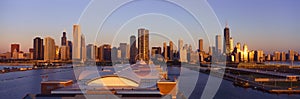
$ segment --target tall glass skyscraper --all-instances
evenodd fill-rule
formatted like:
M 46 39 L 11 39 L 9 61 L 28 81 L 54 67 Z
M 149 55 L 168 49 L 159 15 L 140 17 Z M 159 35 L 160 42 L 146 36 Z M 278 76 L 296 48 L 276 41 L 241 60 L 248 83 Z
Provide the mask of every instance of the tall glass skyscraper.
M 139 60 L 143 60 L 148 62 L 149 60 L 149 30 L 142 28 L 140 29 L 138 29 L 138 52 Z
M 133 34 L 130 38 L 130 63 L 135 63 L 135 58 L 137 54 L 136 42 L 136 38 Z
M 224 29 L 224 46 L 223 44 L 224 48 L 223 46 L 223 52 L 227 54 L 231 53 L 230 52 L 230 30 L 228 24 L 229 23 L 226 23 L 226 27 Z
M 34 50 L 33 55 L 33 59 L 36 60 L 43 60 L 44 56 L 43 41 L 44 40 L 39 37 L 36 37 L 33 41 L 33 48 Z
M 61 46 L 66 46 L 67 45 L 67 41 L 66 32 L 64 30 L 63 35 L 61 38 Z

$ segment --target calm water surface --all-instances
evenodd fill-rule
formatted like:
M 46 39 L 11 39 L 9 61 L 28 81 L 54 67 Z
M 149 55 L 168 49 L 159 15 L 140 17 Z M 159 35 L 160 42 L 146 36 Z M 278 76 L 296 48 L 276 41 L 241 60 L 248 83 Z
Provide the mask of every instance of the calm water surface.
M 13 72 L 2 74 L 0 74 L 0 99 L 19 99 L 25 96 L 26 94 L 31 93 L 35 94 L 40 93 L 40 82 L 42 81 L 41 76 L 46 74 L 49 76 L 49 80 L 68 79 L 75 79 L 73 70 L 74 69 L 71 68 L 67 69 L 54 69 L 34 70 L 17 72 Z M 223 98 L 230 99 L 279 99 L 277 98 L 284 99 L 300 99 L 300 95 L 281 95 L 264 93 L 262 92 L 250 89 L 246 89 L 238 87 L 232 85 L 232 82 L 227 81 L 223 80 L 221 85 L 215 97 L 217 99 L 225 99 Z M 170 78 L 172 78 L 172 76 L 177 76 L 180 74 L 181 77 L 185 77 L 188 79 L 199 79 L 195 82 L 196 84 L 196 88 L 195 86 L 194 90 L 189 98 L 192 99 L 199 99 L 205 87 L 208 76 L 208 75 L 200 73 L 199 72 L 198 77 L 194 78 L 193 76 L 190 76 L 189 72 L 185 72 L 184 74 L 181 74 L 177 71 L 181 70 L 177 67 L 168 67 L 170 72 Z M 186 86 L 182 86 L 180 87 L 184 87 Z

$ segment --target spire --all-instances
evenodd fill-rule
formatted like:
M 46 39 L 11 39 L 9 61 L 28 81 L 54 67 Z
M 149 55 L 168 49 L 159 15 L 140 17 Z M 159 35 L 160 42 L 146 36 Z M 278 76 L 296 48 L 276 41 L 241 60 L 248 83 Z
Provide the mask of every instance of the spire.
M 64 28 L 63 32 L 66 32 L 66 29 Z
M 227 20 L 226 19 L 226 24 L 225 28 L 229 28 L 229 25 Z

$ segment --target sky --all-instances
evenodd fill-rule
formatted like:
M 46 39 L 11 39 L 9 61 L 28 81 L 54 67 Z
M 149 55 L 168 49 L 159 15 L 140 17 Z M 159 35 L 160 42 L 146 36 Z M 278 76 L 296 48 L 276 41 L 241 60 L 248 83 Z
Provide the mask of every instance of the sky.
M 72 25 L 78 23 L 82 24 L 81 28 L 83 33 L 86 37 L 87 43 L 94 43 L 97 45 L 108 43 L 118 47 L 118 43 L 124 42 L 128 43 L 131 35 L 137 35 L 137 28 L 144 28 L 149 29 L 151 46 L 162 46 L 162 42 L 172 41 L 177 45 L 178 39 L 183 39 L 185 43 L 192 44 L 193 48 L 197 47 L 198 39 L 204 39 L 205 50 L 208 51 L 208 46 L 214 46 L 214 39 L 215 35 L 223 35 L 222 31 L 216 31 L 212 33 L 207 33 L 207 28 L 224 29 L 226 21 L 229 24 L 230 30 L 235 43 L 247 44 L 250 50 L 262 49 L 268 52 L 277 51 L 285 51 L 292 49 L 300 52 L 299 40 L 300 34 L 298 29 L 300 28 L 300 1 L 298 0 L 208 0 L 209 5 L 217 17 L 221 27 L 206 27 L 205 22 L 197 23 L 196 19 L 187 11 L 180 7 L 170 3 L 159 0 L 140 0 L 121 6 L 112 13 L 103 24 L 102 28 L 98 25 L 103 21 L 95 20 L 86 20 L 100 18 L 110 5 L 111 0 L 101 1 L 106 2 L 98 5 L 93 2 L 90 4 L 91 0 L 0 0 L 0 53 L 6 52 L 10 50 L 10 44 L 15 43 L 20 43 L 22 51 L 27 52 L 32 47 L 33 39 L 38 36 L 43 38 L 47 36 L 54 38 L 57 45 L 60 45 L 60 38 L 62 35 L 62 31 L 66 30 L 68 39 L 72 41 Z M 199 9 L 203 8 L 204 4 L 191 5 L 195 9 Z M 211 19 L 206 17 L 202 17 L 199 19 L 203 21 Z M 209 12 L 205 13 L 206 8 L 202 16 L 206 16 Z

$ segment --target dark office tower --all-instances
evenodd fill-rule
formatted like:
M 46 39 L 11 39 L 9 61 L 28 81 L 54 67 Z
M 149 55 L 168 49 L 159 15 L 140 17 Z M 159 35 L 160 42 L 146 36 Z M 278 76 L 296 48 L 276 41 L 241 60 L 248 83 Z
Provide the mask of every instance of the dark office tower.
M 13 56 L 13 52 L 16 51 L 16 52 L 20 52 L 20 45 L 18 44 L 11 44 L 11 58 Z
M 68 44 L 69 52 L 69 59 L 72 59 L 72 41 L 68 41 L 67 46 Z
M 39 38 L 41 37 L 36 37 L 33 42 L 33 50 L 34 48 L 33 59 L 36 60 L 43 60 L 44 58 L 44 50 L 43 46 L 44 48 L 43 43 L 43 39 Z
M 111 51 L 112 53 L 111 45 L 105 44 L 103 46 L 103 60 L 106 61 L 111 61 Z
M 61 46 L 66 46 L 67 45 L 67 41 L 66 32 L 63 32 L 63 36 L 61 38 Z
M 200 39 L 199 42 L 199 50 L 200 52 L 204 52 L 203 43 L 203 39 Z
M 230 52 L 230 30 L 227 22 L 226 25 L 226 26 L 224 30 L 224 42 L 223 42 L 224 44 L 223 47 L 224 45 L 223 49 L 224 53 L 229 54 Z
M 137 59 L 142 60 L 143 60 L 147 62 L 149 61 L 149 30 L 142 28 L 140 29 L 138 29 L 138 54 L 139 58 Z
M 130 38 L 130 63 L 135 63 L 135 58 L 137 54 L 136 42 L 136 38 L 133 34 Z

